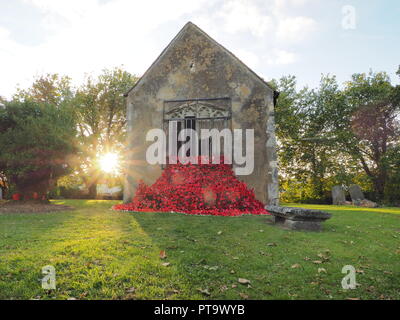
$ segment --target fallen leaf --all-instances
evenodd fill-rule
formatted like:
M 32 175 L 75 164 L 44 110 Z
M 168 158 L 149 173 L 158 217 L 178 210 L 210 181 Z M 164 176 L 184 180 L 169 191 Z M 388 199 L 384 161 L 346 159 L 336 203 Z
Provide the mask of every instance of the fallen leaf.
M 208 289 L 198 289 L 198 291 L 205 295 L 210 296 L 211 294 Z
M 222 285 L 224 286 L 221 286 L 220 291 L 223 292 L 229 289 L 228 288 L 226 285 Z
M 292 269 L 299 268 L 301 268 L 301 265 L 299 264 L 295 264 L 291 266 Z
M 318 260 L 312 262 L 315 264 L 322 264 L 322 261 Z
M 233 274 L 236 272 L 233 270 L 231 270 L 230 273 Z
M 160 259 L 166 259 L 167 257 L 166 252 L 163 250 L 161 250 L 160 253 Z
M 170 266 L 170 263 L 168 262 L 164 263 L 162 263 L 162 266 L 166 267 Z
M 129 293 L 133 293 L 137 290 L 136 289 L 135 287 L 133 287 L 126 289 L 126 292 Z
M 220 235 L 224 232 L 220 231 L 216 234 Z
M 247 300 L 249 297 L 249 296 L 243 293 L 238 294 L 240 295 L 240 297 Z
M 236 284 L 232 284 L 232 288 L 237 288 L 237 285 Z
M 249 284 L 252 282 L 250 280 L 242 278 L 239 278 L 238 281 L 240 284 Z
M 134 293 L 130 293 L 123 297 L 124 300 L 136 300 L 137 298 L 135 294 Z
M 326 269 L 324 268 L 318 268 L 318 273 L 327 273 Z
M 173 290 L 169 290 L 167 291 L 167 295 L 170 295 L 168 296 L 175 294 L 179 294 L 180 292 L 180 291 L 176 289 L 171 289 Z
M 359 298 L 348 298 L 345 300 L 353 300 L 356 301 L 361 299 Z
M 372 292 L 376 289 L 375 288 L 374 286 L 371 286 L 367 288 L 366 291 L 371 292 Z
M 277 246 L 277 244 L 275 243 L 268 243 L 267 246 L 272 246 L 270 247 Z

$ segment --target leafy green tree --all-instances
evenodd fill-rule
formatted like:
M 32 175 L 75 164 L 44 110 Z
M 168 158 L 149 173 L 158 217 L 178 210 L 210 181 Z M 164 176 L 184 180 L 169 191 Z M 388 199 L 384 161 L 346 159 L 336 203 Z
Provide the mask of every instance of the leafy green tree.
M 0 143 L 1 147 L 0 158 L 0 169 L 5 175 L 10 183 L 16 186 L 17 190 L 27 198 L 32 198 L 35 192 L 41 198 L 46 197 L 47 192 L 60 176 L 65 175 L 70 169 L 68 161 L 75 151 L 76 127 L 72 112 L 67 108 L 58 108 L 51 104 L 39 103 L 27 100 L 23 102 L 15 101 L 7 103 L 4 109 L 0 109 Z
M 96 79 L 89 77 L 84 85 L 77 90 L 76 95 L 72 103 L 74 107 L 78 125 L 79 151 L 77 161 L 77 169 L 88 188 L 91 197 L 96 197 L 98 182 L 104 174 L 99 169 L 98 158 L 107 153 L 115 153 L 121 155 L 124 150 L 126 135 L 125 125 L 126 123 L 126 104 L 124 95 L 136 82 L 138 78 L 125 71 L 120 68 L 116 68 L 111 70 L 104 70 L 102 74 Z
M 13 96 L 13 100 L 20 101 L 24 101 L 28 100 L 33 101 L 39 103 L 43 103 L 50 104 L 54 106 L 59 107 L 63 106 L 69 103 L 73 97 L 74 93 L 71 84 L 71 78 L 57 74 L 46 74 L 36 78 L 31 86 L 27 89 L 18 89 L 16 94 Z
M 332 184 L 341 183 L 348 177 L 348 173 L 343 170 L 342 162 L 348 160 L 338 156 L 332 136 L 331 113 L 339 102 L 341 98 L 340 93 L 335 77 L 322 76 L 319 88 L 313 90 L 306 88 L 297 91 L 295 77 L 289 75 L 273 83 L 281 93 L 276 106 L 276 112 L 279 164 L 280 162 L 281 185 L 284 190 L 283 195 L 289 197 L 283 200 L 294 201 L 306 201 L 311 200 L 324 201 L 329 195 Z
M 351 81 L 346 83 L 344 89 L 340 90 L 335 77 L 323 76 L 319 88 L 311 90 L 305 88 L 297 92 L 295 77 L 284 77 L 274 84 L 282 92 L 276 107 L 277 133 L 279 144 L 279 154 L 282 185 L 290 195 L 300 201 L 311 199 L 322 199 L 328 195 L 332 185 L 358 183 L 368 190 L 372 189 L 379 200 L 383 200 L 385 194 L 392 190 L 394 181 L 391 177 L 395 174 L 396 160 L 395 154 L 400 142 L 399 123 L 399 111 L 400 91 L 399 86 L 393 87 L 387 74 L 370 72 L 369 74 L 354 74 Z M 391 188 L 386 187 L 388 180 L 392 181 Z M 291 188 L 297 189 L 294 193 Z

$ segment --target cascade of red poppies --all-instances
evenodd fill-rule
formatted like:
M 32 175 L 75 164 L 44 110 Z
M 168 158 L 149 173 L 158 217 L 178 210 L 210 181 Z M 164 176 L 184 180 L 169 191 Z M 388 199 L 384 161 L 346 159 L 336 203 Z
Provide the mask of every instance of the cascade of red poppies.
M 236 216 L 246 214 L 268 214 L 262 203 L 255 198 L 254 191 L 248 188 L 246 184 L 240 181 L 236 178 L 230 165 L 224 164 L 219 164 L 171 164 L 167 165 L 160 178 L 152 185 L 148 186 L 142 182 L 140 182 L 132 202 L 128 204 L 115 205 L 113 208 L 116 210 L 149 212 L 178 212 L 190 214 L 209 215 Z

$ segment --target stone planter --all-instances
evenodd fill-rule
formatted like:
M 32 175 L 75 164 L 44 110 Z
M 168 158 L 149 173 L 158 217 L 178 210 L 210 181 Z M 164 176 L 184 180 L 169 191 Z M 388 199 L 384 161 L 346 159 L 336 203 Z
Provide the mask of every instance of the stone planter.
M 322 231 L 322 222 L 326 221 L 327 219 L 331 218 L 331 214 L 318 210 L 314 210 L 299 208 L 288 207 L 272 206 L 266 206 L 265 209 L 272 215 L 274 224 L 281 224 L 282 226 L 292 230 L 318 231 Z

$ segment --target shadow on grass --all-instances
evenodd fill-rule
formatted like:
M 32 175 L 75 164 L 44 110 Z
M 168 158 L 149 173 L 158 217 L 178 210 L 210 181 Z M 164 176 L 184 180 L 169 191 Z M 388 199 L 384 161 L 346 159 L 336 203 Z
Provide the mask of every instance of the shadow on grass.
M 174 213 L 127 213 L 132 215 L 152 240 L 156 247 L 166 251 L 167 257 L 165 261 L 169 262 L 176 272 L 185 283 L 188 298 L 192 298 L 194 293 L 200 293 L 203 299 L 255 299 L 288 298 L 288 296 L 270 289 L 266 282 L 268 273 L 276 271 L 279 267 L 277 263 L 283 260 L 283 250 L 276 258 L 272 252 L 277 253 L 276 242 L 280 242 L 287 235 L 287 231 L 274 227 L 269 222 L 270 216 L 247 216 L 238 217 L 199 216 Z M 238 283 L 239 278 L 249 279 L 252 285 L 246 285 Z

